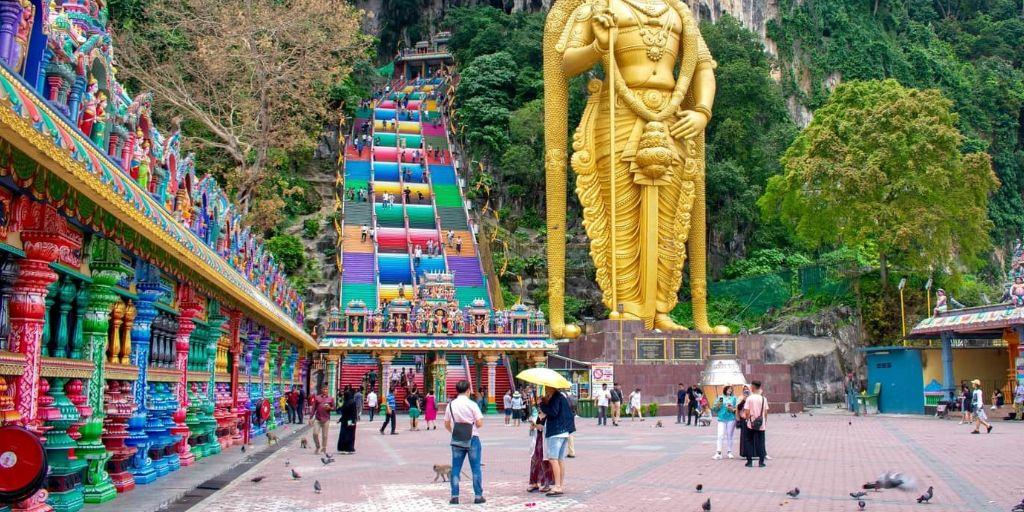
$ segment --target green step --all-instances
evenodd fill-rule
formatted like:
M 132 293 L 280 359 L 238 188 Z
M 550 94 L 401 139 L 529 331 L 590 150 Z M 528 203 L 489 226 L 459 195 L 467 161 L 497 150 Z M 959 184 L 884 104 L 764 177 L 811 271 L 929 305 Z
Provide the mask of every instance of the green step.
M 409 224 L 410 228 L 419 229 L 432 229 L 436 227 L 434 212 L 433 207 L 424 205 L 408 205 L 406 209 L 409 220 Z
M 397 204 L 389 208 L 384 208 L 382 204 L 378 204 L 374 206 L 378 225 L 381 227 L 400 228 L 404 228 L 405 226 L 404 218 L 401 205 Z
M 376 286 L 373 284 L 350 283 L 342 285 L 342 304 L 346 305 L 353 300 L 362 300 L 366 304 L 368 308 L 373 309 L 377 308 L 377 299 Z
M 464 209 L 460 207 L 442 207 L 438 209 L 438 215 L 442 229 L 447 230 L 469 230 L 468 224 L 466 218 L 466 213 Z
M 462 198 L 457 185 L 437 185 L 433 187 L 436 206 L 440 208 L 445 207 L 457 207 L 462 208 L 463 206 Z
M 483 298 L 487 305 L 490 305 L 488 292 L 486 287 L 456 287 L 456 298 L 459 302 L 459 306 L 463 308 L 470 305 L 475 298 Z
M 397 147 L 397 135 L 393 133 L 374 132 L 374 142 L 375 146 Z
M 435 148 L 446 149 L 448 148 L 447 139 L 442 136 L 426 136 L 426 144 Z
M 345 207 L 345 223 L 348 225 L 355 225 L 370 224 L 371 222 L 370 205 L 368 202 L 346 202 Z

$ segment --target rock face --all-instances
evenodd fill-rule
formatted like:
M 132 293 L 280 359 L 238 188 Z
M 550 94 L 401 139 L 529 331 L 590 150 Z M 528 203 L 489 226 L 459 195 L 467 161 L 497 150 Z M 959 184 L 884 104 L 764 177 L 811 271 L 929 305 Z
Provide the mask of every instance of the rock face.
M 860 377 L 864 376 L 863 355 L 857 351 L 859 335 L 854 312 L 847 307 L 826 310 L 814 316 L 788 319 L 765 331 L 765 362 L 791 364 L 793 400 L 810 404 L 814 402 L 815 394 L 822 393 L 823 402 L 839 402 L 844 400 L 843 381 L 845 374 L 852 371 Z
M 715 22 L 727 13 L 737 19 L 747 29 L 757 34 L 765 44 L 766 51 L 773 56 L 777 54 L 775 43 L 766 37 L 767 22 L 778 16 L 778 7 L 777 0 L 685 0 L 699 20 Z

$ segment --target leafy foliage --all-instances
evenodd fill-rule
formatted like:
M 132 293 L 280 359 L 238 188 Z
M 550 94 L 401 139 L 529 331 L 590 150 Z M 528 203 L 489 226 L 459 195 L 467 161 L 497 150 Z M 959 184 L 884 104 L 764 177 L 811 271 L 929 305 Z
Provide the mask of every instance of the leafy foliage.
M 884 265 L 886 258 L 906 269 L 948 268 L 958 263 L 976 264 L 976 258 L 987 245 L 991 223 L 986 216 L 987 198 L 998 185 L 986 153 L 960 154 L 963 137 L 954 126 L 957 116 L 950 111 L 951 102 L 935 90 L 919 90 L 903 87 L 894 80 L 846 82 L 838 86 L 824 106 L 817 110 L 813 121 L 796 139 L 783 158 L 785 174 L 770 178 L 767 190 L 758 203 L 765 215 L 791 225 L 797 237 L 811 247 L 874 244 Z
M 275 260 L 283 265 L 287 274 L 294 275 L 303 270 L 306 265 L 306 256 L 301 241 L 296 237 L 289 235 L 279 235 L 271 238 L 267 241 L 266 247 L 269 252 L 274 256 Z

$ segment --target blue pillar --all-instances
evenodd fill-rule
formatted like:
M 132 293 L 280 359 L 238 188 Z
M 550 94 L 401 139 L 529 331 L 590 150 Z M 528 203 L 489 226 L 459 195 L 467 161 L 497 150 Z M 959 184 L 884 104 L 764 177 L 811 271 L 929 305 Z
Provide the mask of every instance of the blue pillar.
M 85 91 L 86 85 L 86 77 L 79 75 L 71 86 L 68 99 L 68 117 L 74 126 L 78 126 L 79 109 L 81 102 L 82 95 Z M 87 138 L 90 134 L 86 134 Z
M 943 387 L 946 393 L 947 398 L 952 399 L 955 397 L 955 386 L 953 368 L 953 357 L 952 346 L 953 334 L 950 332 L 943 332 L 941 335 L 942 350 L 943 370 Z
M 148 368 L 151 343 L 151 326 L 157 314 L 154 304 L 165 291 L 159 277 L 159 269 L 141 261 L 135 275 L 139 278 L 137 284 L 138 297 L 135 303 L 137 314 L 131 333 L 132 345 L 131 363 L 138 369 L 138 378 L 133 384 L 133 395 L 137 409 L 128 422 L 129 437 L 126 444 L 138 448 L 133 458 L 131 471 L 137 484 L 148 484 L 157 478 L 158 474 L 149 452 L 154 440 L 149 438 L 146 432 L 147 414 L 146 398 L 148 387 Z

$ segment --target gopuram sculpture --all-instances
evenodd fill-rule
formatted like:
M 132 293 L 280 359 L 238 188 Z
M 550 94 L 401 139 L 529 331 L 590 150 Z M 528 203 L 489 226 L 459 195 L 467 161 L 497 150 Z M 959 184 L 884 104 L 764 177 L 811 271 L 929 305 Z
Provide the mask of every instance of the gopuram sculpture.
M 576 337 L 580 327 L 564 324 L 564 299 L 568 78 L 586 72 L 599 62 L 605 72 L 604 80 L 592 79 L 588 85 L 589 98 L 581 121 L 573 136 L 572 167 L 577 176 L 576 191 L 583 208 L 584 226 L 591 241 L 590 253 L 596 268 L 596 277 L 612 319 L 642 320 L 648 329 L 685 330 L 668 316 L 677 301 L 684 263 L 689 256 L 691 292 L 695 330 L 705 333 L 728 333 L 726 326 L 711 327 L 707 321 L 704 129 L 711 118 L 715 87 L 714 62 L 687 5 L 681 0 L 558 0 L 547 16 L 544 36 L 545 124 L 550 322 L 553 337 Z

